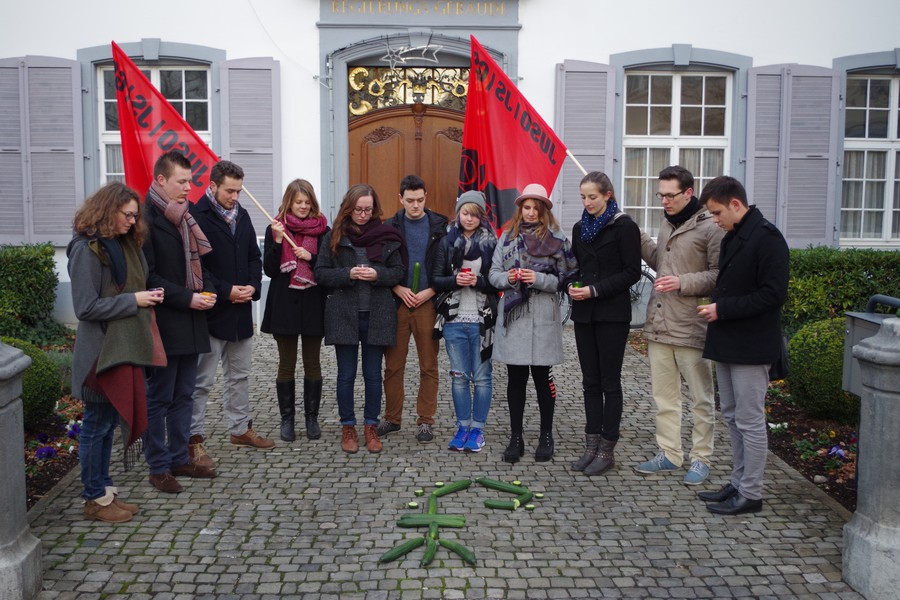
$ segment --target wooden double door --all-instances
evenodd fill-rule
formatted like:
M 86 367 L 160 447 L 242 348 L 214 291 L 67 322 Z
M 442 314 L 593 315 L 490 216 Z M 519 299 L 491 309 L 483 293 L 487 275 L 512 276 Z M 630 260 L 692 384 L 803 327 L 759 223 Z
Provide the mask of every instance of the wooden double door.
M 399 210 L 399 183 L 405 175 L 416 174 L 426 182 L 427 208 L 452 218 L 455 214 L 464 113 L 424 104 L 414 104 L 378 110 L 351 120 L 349 124 L 349 184 L 367 183 L 375 189 L 382 204 L 385 219 Z

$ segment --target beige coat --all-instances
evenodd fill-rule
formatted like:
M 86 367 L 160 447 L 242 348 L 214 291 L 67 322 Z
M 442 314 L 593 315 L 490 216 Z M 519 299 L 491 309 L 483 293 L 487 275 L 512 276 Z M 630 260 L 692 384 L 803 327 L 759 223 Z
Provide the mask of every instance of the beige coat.
M 676 229 L 664 218 L 656 243 L 645 231 L 641 235 L 641 258 L 656 272 L 657 276 L 676 275 L 680 278 L 681 288 L 678 292 L 659 293 L 655 289 L 651 292 L 644 329 L 646 339 L 659 343 L 703 349 L 706 336 L 706 321 L 698 316 L 696 308 L 701 300 L 711 295 L 718 274 L 719 252 L 724 231 L 716 225 L 708 211 L 701 210 Z

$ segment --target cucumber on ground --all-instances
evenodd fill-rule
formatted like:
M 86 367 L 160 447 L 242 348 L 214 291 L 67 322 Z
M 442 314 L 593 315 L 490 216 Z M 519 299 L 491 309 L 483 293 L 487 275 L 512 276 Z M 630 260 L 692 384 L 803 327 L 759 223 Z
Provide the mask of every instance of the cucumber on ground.
M 432 492 L 432 496 L 439 497 L 467 489 L 471 485 L 472 481 L 469 479 L 464 479 L 452 483 Z
M 439 531 L 439 525 L 436 523 L 431 523 L 430 527 L 429 525 L 428 537 L 435 539 L 437 538 Z
M 531 491 L 525 491 L 516 498 L 521 505 L 527 504 L 529 502 L 533 499 L 534 495 Z
M 515 510 L 519 507 L 520 503 L 518 499 L 508 500 L 488 499 L 484 501 L 484 505 L 488 508 L 496 509 Z
M 425 537 L 410 539 L 386 552 L 379 558 L 379 562 L 389 562 L 401 557 L 409 552 L 425 543 Z
M 529 490 L 525 487 L 483 477 L 476 479 L 476 482 L 486 487 L 500 491 L 517 495 L 518 496 Z
M 445 527 L 461 528 L 465 526 L 465 517 L 458 515 L 442 515 L 413 514 L 402 516 L 397 523 L 399 527 L 427 527 L 431 525 L 436 522 L 438 526 Z
M 419 566 L 426 566 L 430 564 L 434 558 L 436 553 L 437 545 L 435 539 L 428 537 L 426 540 L 426 549 L 423 556 Z
M 427 514 L 432 515 L 437 514 L 437 498 L 435 494 L 431 494 L 428 499 L 428 503 Z
M 471 565 L 475 565 L 476 559 L 474 552 L 461 544 L 452 540 L 438 539 L 438 542 L 443 546 L 459 555 L 466 562 Z

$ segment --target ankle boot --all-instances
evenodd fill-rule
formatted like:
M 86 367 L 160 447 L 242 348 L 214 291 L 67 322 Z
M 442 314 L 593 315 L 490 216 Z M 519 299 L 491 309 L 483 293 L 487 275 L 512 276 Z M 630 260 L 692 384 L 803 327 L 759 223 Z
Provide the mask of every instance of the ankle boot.
M 550 460 L 554 453 L 554 441 L 551 431 L 542 431 L 539 439 L 539 443 L 534 456 L 536 462 L 545 462 Z
M 597 454 L 598 446 L 600 442 L 600 434 L 585 434 L 585 449 L 583 455 L 576 461 L 571 464 L 571 469 L 574 471 L 582 471 L 596 458 Z
M 614 454 L 613 452 L 617 442 L 605 439 L 601 437 L 600 439 L 596 457 L 584 470 L 584 474 L 590 476 L 603 474 L 615 465 Z
M 342 428 L 342 439 L 341 446 L 343 451 L 347 453 L 354 453 L 358 452 L 358 436 L 356 427 L 352 425 L 344 425 Z
M 524 443 L 522 435 L 522 432 L 513 432 L 510 438 L 508 445 L 503 454 L 503 461 L 511 463 L 516 463 L 524 454 Z
M 279 381 L 276 380 L 276 390 L 281 418 L 280 433 L 280 439 L 286 442 L 291 442 L 295 440 L 295 380 Z
M 321 402 L 322 384 L 322 380 L 312 380 L 304 378 L 304 406 L 306 430 L 306 437 L 310 440 L 320 439 L 321 435 L 321 431 L 317 421 Z

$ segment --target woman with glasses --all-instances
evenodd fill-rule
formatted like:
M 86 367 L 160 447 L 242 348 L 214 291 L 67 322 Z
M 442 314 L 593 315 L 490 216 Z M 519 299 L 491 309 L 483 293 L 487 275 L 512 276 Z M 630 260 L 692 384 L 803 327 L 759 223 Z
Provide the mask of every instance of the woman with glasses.
M 117 523 L 129 521 L 138 511 L 138 507 L 121 501 L 109 473 L 113 438 L 117 426 L 123 421 L 123 439 L 127 447 L 141 436 L 147 425 L 146 399 L 143 366 L 165 365 L 164 352 L 152 321 L 151 307 L 164 301 L 163 290 L 146 290 L 148 266 L 141 248 L 147 230 L 140 217 L 139 196 L 122 183 L 114 182 L 106 185 L 85 201 L 75 214 L 73 226 L 74 236 L 67 248 L 68 265 L 75 313 L 79 320 L 73 357 L 71 392 L 85 403 L 79 451 L 85 519 Z
M 277 217 L 265 233 L 263 270 L 271 280 L 261 327 L 262 332 L 273 334 L 277 346 L 279 359 L 275 384 L 281 419 L 280 438 L 289 443 L 295 440 L 295 406 L 296 402 L 295 379 L 298 340 L 300 342 L 304 373 L 303 390 L 306 436 L 310 440 L 319 439 L 321 435 L 318 419 L 322 393 L 321 348 L 324 332 L 324 293 L 315 278 L 313 270 L 321 248 L 323 238 L 328 229 L 326 218 L 321 212 L 312 183 L 302 179 L 296 179 L 287 185 Z M 290 244 L 285 238 L 295 242 Z
M 324 236 L 315 269 L 315 279 L 329 290 L 325 305 L 325 344 L 334 345 L 338 365 L 336 392 L 340 422 L 342 427 L 342 450 L 350 454 L 359 451 L 353 395 L 359 351 L 361 347 L 364 388 L 364 432 L 367 449 L 375 454 L 383 449 L 377 433 L 382 396 L 382 360 L 385 347 L 395 344 L 397 321 L 397 309 L 391 288 L 400 282 L 406 272 L 403 241 L 398 230 L 381 222 L 382 210 L 375 189 L 365 184 L 356 184 L 351 187 L 344 196 L 331 231 Z

